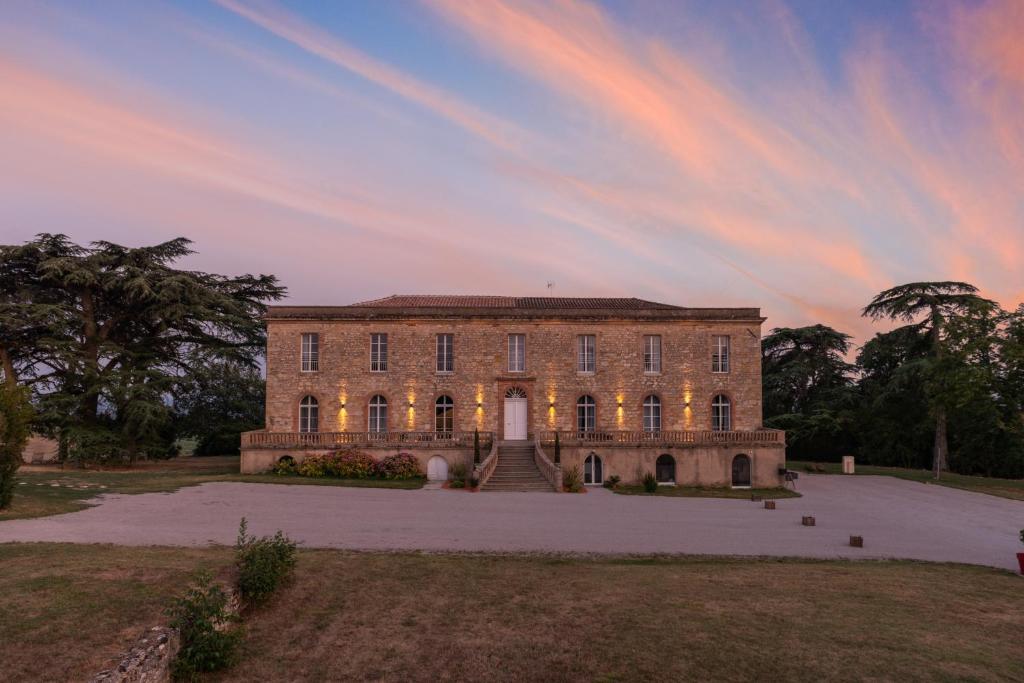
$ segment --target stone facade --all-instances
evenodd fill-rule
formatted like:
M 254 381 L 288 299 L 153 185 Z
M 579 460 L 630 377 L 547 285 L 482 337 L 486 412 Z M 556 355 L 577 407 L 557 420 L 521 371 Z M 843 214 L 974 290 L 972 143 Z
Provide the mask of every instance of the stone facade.
M 368 432 L 368 407 L 372 396 L 384 396 L 388 406 L 387 432 L 434 432 L 436 400 L 445 395 L 454 401 L 454 431 L 492 432 L 498 440 L 505 437 L 504 403 L 507 390 L 521 388 L 527 397 L 527 425 L 530 438 L 543 432 L 577 430 L 577 400 L 586 394 L 596 402 L 596 431 L 643 431 L 643 402 L 652 394 L 661 400 L 661 431 L 712 430 L 712 398 L 726 395 L 731 405 L 731 430 L 748 431 L 761 429 L 760 313 L 758 309 L 690 309 L 630 299 L 515 299 L 500 297 L 395 297 L 344 307 L 271 307 L 267 317 L 267 433 L 299 432 L 300 401 L 309 395 L 317 400 L 319 432 Z M 578 335 L 593 335 L 597 341 L 594 372 L 577 372 Z M 301 366 L 301 337 L 310 333 L 318 335 L 318 370 L 304 373 Z M 437 336 L 452 334 L 454 365 L 452 372 L 438 372 L 436 364 Z M 661 372 L 651 374 L 644 369 L 644 340 L 646 335 L 660 336 Z M 387 334 L 387 371 L 371 372 L 371 334 Z M 525 370 L 509 372 L 509 334 L 525 336 Z M 729 339 L 729 371 L 712 372 L 712 355 L 718 335 Z M 261 455 L 259 467 L 271 456 Z

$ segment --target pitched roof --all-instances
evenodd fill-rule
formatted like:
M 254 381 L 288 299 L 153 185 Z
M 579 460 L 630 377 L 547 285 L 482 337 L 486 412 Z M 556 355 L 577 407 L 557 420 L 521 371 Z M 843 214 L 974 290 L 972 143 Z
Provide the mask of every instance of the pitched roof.
M 503 318 L 667 320 L 729 320 L 762 321 L 759 308 L 689 308 L 634 298 L 524 297 L 463 295 L 393 295 L 384 298 L 360 302 L 346 306 L 269 306 L 266 318 L 270 320 L 295 320 L 439 318 Z

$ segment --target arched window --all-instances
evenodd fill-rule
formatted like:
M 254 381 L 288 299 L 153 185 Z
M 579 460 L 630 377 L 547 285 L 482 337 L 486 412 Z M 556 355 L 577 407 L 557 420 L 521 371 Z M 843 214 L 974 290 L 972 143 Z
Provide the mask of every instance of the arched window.
M 299 431 L 303 433 L 313 433 L 318 432 L 318 402 L 316 398 L 312 396 L 305 396 L 300 400 L 299 419 Z
M 728 396 L 720 394 L 714 396 L 712 403 L 712 431 L 726 431 L 731 430 L 731 402 Z
M 590 453 L 584 461 L 584 484 L 601 484 L 603 481 L 603 467 L 601 458 L 594 453 Z
M 505 398 L 528 398 L 525 390 L 518 386 L 515 386 L 508 388 L 505 394 Z
M 646 432 L 657 432 L 661 430 L 661 403 L 660 398 L 654 395 L 650 395 L 645 398 L 643 405 L 643 430 Z
M 748 455 L 740 454 L 734 457 L 732 464 L 732 487 L 751 487 L 751 461 Z
M 582 432 L 591 432 L 595 430 L 596 426 L 596 404 L 593 398 L 587 394 L 579 398 L 577 404 L 577 431 Z
M 668 454 L 661 454 L 656 461 L 656 478 L 659 483 L 675 483 L 676 479 L 676 464 L 674 458 Z
M 453 432 L 454 424 L 454 403 L 452 398 L 446 395 L 442 395 L 435 401 L 435 431 L 439 433 L 450 434 Z
M 387 401 L 382 395 L 374 395 L 370 401 L 369 406 L 368 431 L 373 432 L 387 432 Z

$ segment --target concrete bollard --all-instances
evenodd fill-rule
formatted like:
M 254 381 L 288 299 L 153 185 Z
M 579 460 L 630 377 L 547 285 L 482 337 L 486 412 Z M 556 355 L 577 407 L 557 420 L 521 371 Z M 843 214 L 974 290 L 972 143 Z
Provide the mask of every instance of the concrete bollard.
M 860 536 L 850 536 L 849 540 L 849 544 L 851 547 L 862 548 L 863 546 L 863 538 Z
M 816 526 L 816 521 L 813 516 L 802 516 L 802 526 Z
M 764 503 L 764 508 L 770 510 L 775 510 L 776 508 L 776 504 L 774 500 L 765 500 Z

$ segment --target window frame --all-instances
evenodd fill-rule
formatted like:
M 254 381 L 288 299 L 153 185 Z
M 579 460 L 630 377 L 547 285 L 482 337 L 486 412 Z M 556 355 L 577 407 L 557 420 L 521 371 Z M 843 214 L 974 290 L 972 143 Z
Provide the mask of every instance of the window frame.
M 658 334 L 651 334 L 649 335 L 644 335 L 643 348 L 644 374 L 653 375 L 660 375 L 662 372 L 662 335 Z M 656 339 L 657 348 L 655 352 L 653 343 Z
M 642 405 L 642 432 L 655 434 L 660 433 L 662 424 L 662 407 L 663 403 L 660 397 L 656 394 L 648 394 L 644 399 Z M 655 427 L 655 416 L 658 424 Z M 649 414 L 648 408 L 651 409 Z M 655 408 L 657 409 L 655 414 Z
M 370 372 L 379 373 L 383 373 L 388 371 L 388 333 L 384 332 L 370 333 Z
M 319 332 L 304 332 L 300 334 L 300 372 L 309 373 L 319 372 Z
M 388 432 L 388 412 L 389 403 L 386 397 L 381 394 L 374 394 L 368 402 L 367 419 L 367 431 L 376 434 Z
M 523 333 L 509 333 L 507 336 L 507 371 L 510 373 L 522 373 L 526 371 L 526 335 Z M 513 359 L 521 361 L 518 368 L 513 367 Z M 515 356 L 513 350 L 513 339 L 517 340 L 515 351 Z
M 725 393 L 718 393 L 713 396 L 711 402 L 711 430 L 717 432 L 732 431 L 732 414 L 733 402 L 731 396 Z M 724 422 L 722 408 L 725 407 L 724 418 Z
M 596 334 L 577 334 L 576 357 L 577 360 L 576 367 L 577 374 L 588 375 L 596 374 Z
M 454 333 L 439 333 L 436 335 L 435 350 L 435 370 L 437 374 L 450 374 L 454 373 Z
M 731 367 L 731 339 L 730 335 L 712 335 L 712 373 L 717 374 L 729 374 Z
M 596 431 L 596 400 L 590 394 L 585 394 L 578 397 L 576 404 L 576 431 L 582 433 L 590 433 Z M 589 399 L 589 403 L 584 402 Z
M 436 434 L 441 434 L 451 436 L 454 432 L 454 413 L 455 405 L 454 400 L 449 394 L 443 394 L 435 399 L 434 405 L 435 409 L 434 420 L 434 430 Z M 442 420 L 442 426 L 447 425 L 447 428 L 438 428 L 438 419 Z
M 319 402 L 317 398 L 311 394 L 307 394 L 301 398 L 299 402 L 298 425 L 298 429 L 299 433 L 319 433 Z

